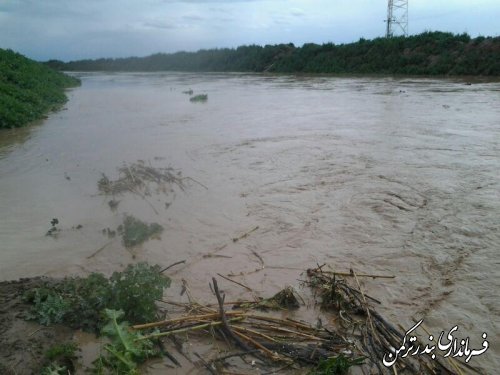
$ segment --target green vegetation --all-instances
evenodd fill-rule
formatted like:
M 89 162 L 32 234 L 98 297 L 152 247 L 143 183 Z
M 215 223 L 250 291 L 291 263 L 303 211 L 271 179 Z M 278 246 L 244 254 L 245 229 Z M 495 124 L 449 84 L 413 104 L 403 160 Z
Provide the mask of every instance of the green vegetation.
M 152 237 L 159 235 L 163 231 L 163 227 L 159 223 L 154 223 L 148 224 L 132 216 L 127 215 L 124 220 L 123 225 L 118 228 L 119 233 L 123 235 L 122 236 L 124 246 L 129 247 L 135 246 L 141 244 Z
M 74 372 L 74 363 L 77 359 L 76 352 L 79 350 L 76 344 L 72 342 L 58 344 L 50 348 L 45 354 L 45 358 L 49 363 L 41 369 L 41 375 L 61 375 L 70 374 Z
M 132 375 L 139 374 L 136 367 L 148 359 L 160 355 L 159 351 L 154 349 L 154 343 L 150 340 L 144 338 L 140 333 L 131 330 L 127 322 L 118 322 L 124 318 L 124 312 L 114 310 L 106 309 L 105 313 L 108 319 L 108 323 L 101 331 L 102 334 L 110 339 L 110 343 L 103 345 L 106 352 L 103 356 L 102 354 L 94 363 L 96 374 L 125 374 Z
M 55 71 L 40 63 L 36 62 L 10 50 L 0 49 L 0 128 L 11 128 L 23 126 L 33 121 L 41 118 L 49 111 L 58 109 L 67 99 L 63 89 L 79 85 L 79 80 Z
M 347 375 L 349 371 L 350 367 L 363 364 L 364 358 L 350 359 L 346 357 L 342 353 L 339 356 L 326 359 L 321 361 L 318 365 L 309 375 Z
M 190 98 L 190 101 L 193 102 L 206 102 L 208 99 L 208 95 L 206 94 L 200 94 Z
M 134 265 L 130 265 L 122 272 L 114 272 L 109 279 L 98 273 L 93 273 L 85 278 L 68 278 L 56 283 L 48 283 L 42 287 L 31 289 L 24 296 L 25 300 L 34 305 L 27 319 L 35 320 L 44 325 L 62 323 L 72 327 L 97 332 L 106 318 L 102 315 L 106 308 L 124 311 L 124 318 L 133 323 L 152 321 L 156 318 L 156 308 L 155 301 L 162 298 L 163 289 L 170 286 L 170 279 L 160 274 L 160 266 L 151 266 L 145 263 L 139 263 Z
M 76 358 L 76 352 L 78 348 L 76 344 L 72 342 L 64 343 L 58 344 L 50 348 L 45 354 L 46 359 L 50 361 L 57 360 L 61 358 Z
M 282 290 L 274 295 L 273 297 L 269 298 L 262 299 L 258 301 L 252 302 L 245 302 L 238 305 L 239 308 L 252 308 L 264 310 L 290 310 L 299 308 L 300 304 L 295 295 L 293 287 L 287 286 Z
M 141 58 L 136 57 L 115 59 L 84 60 L 65 63 L 58 61 L 49 61 L 48 65 L 59 69 L 89 71 L 227 71 L 252 72 L 315 73 L 350 74 L 394 74 L 417 75 L 500 75 L 500 37 L 479 37 L 472 40 L 468 34 L 455 35 L 447 32 L 425 32 L 411 37 L 378 38 L 371 40 L 361 39 L 354 43 L 336 45 L 330 42 L 322 45 L 309 43 L 297 48 L 292 44 L 267 45 L 263 47 L 258 45 L 242 46 L 235 49 L 223 49 L 201 50 L 197 52 L 180 52 L 172 54 L 157 54 Z

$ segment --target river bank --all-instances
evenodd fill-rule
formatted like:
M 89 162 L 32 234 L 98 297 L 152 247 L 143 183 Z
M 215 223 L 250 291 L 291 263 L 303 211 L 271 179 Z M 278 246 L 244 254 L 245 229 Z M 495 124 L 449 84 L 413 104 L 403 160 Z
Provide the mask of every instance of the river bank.
M 42 64 L 29 59 L 11 50 L 0 49 L 0 129 L 7 129 L 25 126 L 34 121 L 44 118 L 49 112 L 60 109 L 67 99 L 65 89 L 78 86 L 81 82 L 75 78 L 53 70 Z

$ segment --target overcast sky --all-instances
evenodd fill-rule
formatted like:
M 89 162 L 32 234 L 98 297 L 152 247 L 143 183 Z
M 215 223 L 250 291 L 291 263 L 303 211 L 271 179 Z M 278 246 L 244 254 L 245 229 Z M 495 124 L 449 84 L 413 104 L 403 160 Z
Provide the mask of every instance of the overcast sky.
M 246 44 L 274 44 L 291 42 L 298 46 L 308 42 L 321 44 L 326 42 L 343 43 L 357 41 L 361 36 L 368 39 L 384 35 L 388 0 L 136 0 L 0 0 L 0 48 L 10 48 L 37 60 L 60 59 L 65 61 L 86 58 L 143 56 L 158 52 L 193 51 L 203 48 L 230 47 Z M 456 33 L 466 32 L 473 36 L 498 36 L 500 32 L 500 0 L 409 0 L 409 33 L 414 34 L 429 30 L 450 31 Z

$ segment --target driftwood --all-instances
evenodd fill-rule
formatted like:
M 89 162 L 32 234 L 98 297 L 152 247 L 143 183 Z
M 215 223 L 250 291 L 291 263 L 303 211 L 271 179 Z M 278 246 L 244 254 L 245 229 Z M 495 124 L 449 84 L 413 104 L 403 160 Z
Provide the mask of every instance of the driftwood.
M 382 374 L 460 374 L 477 370 L 466 364 L 453 360 L 443 361 L 423 355 L 398 361 L 389 369 L 382 365 L 382 360 L 391 348 L 399 348 L 406 333 L 389 322 L 378 313 L 374 306 L 377 300 L 367 295 L 358 279 L 359 275 L 353 271 L 349 274 L 349 279 L 343 278 L 336 273 L 327 273 L 322 271 L 322 266 L 307 271 L 308 279 L 305 283 L 316 293 L 322 306 L 338 316 L 335 324 L 328 327 L 314 326 L 306 322 L 280 318 L 266 313 L 257 313 L 253 310 L 259 307 L 256 301 L 238 302 L 225 302 L 225 296 L 220 290 L 216 279 L 212 278 L 210 286 L 217 300 L 216 304 L 200 304 L 189 297 L 189 303 L 181 303 L 170 301 L 163 302 L 185 309 L 185 314 L 169 319 L 133 326 L 132 329 L 145 331 L 142 337 L 153 339 L 173 338 L 178 334 L 207 335 L 224 340 L 229 347 L 235 346 L 242 351 L 219 355 L 214 358 L 199 358 L 202 365 L 211 373 L 234 373 L 225 369 L 235 362 L 226 363 L 225 360 L 234 357 L 252 356 L 258 359 L 260 368 L 265 366 L 269 369 L 268 373 L 293 366 L 296 370 L 301 367 L 316 367 L 320 362 L 334 360 L 340 357 L 349 366 L 362 364 L 364 373 L 374 372 Z M 232 305 L 233 310 L 224 309 Z M 220 366 L 226 366 L 223 371 Z

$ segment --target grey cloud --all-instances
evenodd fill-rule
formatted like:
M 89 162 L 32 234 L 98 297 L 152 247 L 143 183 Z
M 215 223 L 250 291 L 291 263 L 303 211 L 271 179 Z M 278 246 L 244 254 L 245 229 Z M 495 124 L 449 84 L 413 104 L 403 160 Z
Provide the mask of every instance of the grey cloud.
M 188 21 L 201 21 L 205 20 L 205 18 L 201 16 L 195 15 L 186 15 L 181 18 Z
M 305 16 L 305 12 L 301 9 L 297 8 L 293 8 L 290 10 L 290 14 L 293 16 L 297 17 L 301 17 Z
M 173 29 L 177 28 L 173 23 L 156 20 L 149 20 L 151 21 L 146 21 L 142 23 L 142 25 L 149 28 L 162 29 Z

